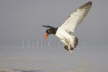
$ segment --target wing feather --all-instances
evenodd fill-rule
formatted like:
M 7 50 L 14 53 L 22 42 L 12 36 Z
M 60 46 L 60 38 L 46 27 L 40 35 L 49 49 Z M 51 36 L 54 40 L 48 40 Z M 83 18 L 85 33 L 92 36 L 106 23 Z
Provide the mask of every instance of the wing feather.
M 92 5 L 92 2 L 90 1 L 81 6 L 72 13 L 69 18 L 65 21 L 63 25 L 60 26 L 60 28 L 61 28 L 68 32 L 74 32 L 75 29 L 78 24 L 80 24 L 87 14 L 90 9 Z

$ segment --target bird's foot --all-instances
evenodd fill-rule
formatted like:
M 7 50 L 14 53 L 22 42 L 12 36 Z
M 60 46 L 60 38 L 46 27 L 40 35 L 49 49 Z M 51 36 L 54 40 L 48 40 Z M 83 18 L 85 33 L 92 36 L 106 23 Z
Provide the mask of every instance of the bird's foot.
M 75 49 L 71 47 L 70 50 L 74 50 Z
M 66 45 L 64 46 L 65 50 L 69 51 L 68 46 Z

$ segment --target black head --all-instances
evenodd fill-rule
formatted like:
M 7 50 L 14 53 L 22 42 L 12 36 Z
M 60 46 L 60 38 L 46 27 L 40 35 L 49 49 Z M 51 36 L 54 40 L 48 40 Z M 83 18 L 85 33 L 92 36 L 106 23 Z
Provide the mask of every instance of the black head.
M 56 30 L 58 29 L 55 28 L 50 28 L 46 30 L 46 33 L 51 34 L 56 34 Z
M 42 26 L 49 29 L 46 30 L 46 33 L 51 34 L 56 34 L 57 28 L 51 26 L 45 25 Z
M 51 26 L 43 25 L 43 27 L 48 28 L 46 31 L 45 35 L 44 36 L 47 40 L 48 36 L 48 35 L 52 34 L 56 34 L 57 28 Z

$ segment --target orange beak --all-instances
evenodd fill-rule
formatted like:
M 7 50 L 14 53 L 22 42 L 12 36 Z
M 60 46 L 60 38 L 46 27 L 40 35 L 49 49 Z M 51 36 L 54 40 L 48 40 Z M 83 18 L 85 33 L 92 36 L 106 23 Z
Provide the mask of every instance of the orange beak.
M 48 37 L 48 33 L 45 33 L 44 36 L 44 37 L 47 41 Z

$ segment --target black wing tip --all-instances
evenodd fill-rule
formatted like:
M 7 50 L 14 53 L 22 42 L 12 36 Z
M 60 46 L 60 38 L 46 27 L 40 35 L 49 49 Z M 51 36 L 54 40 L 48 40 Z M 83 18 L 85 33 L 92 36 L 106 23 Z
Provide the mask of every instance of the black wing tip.
M 42 27 L 49 28 L 54 28 L 54 27 L 47 25 L 42 25 Z
M 42 27 L 46 27 L 46 25 L 42 25 Z
M 47 25 L 42 25 L 42 27 L 49 28 L 49 26 Z
M 88 5 L 92 5 L 92 1 L 88 1 L 87 4 Z
M 86 8 L 90 8 L 92 5 L 92 1 L 88 1 L 88 2 L 81 6 L 80 9 Z

